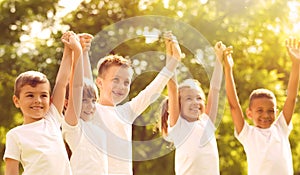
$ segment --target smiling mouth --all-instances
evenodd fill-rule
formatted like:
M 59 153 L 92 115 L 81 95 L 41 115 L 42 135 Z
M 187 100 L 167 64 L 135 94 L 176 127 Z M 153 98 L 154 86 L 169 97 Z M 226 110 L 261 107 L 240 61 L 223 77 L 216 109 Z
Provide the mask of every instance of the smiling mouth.
M 259 119 L 259 123 L 260 122 L 264 124 L 272 122 L 271 121 L 271 119 Z
M 44 108 L 40 106 L 32 106 L 34 107 L 29 107 L 34 110 L 39 110 Z
M 93 112 L 84 112 L 85 115 L 93 115 Z
M 120 97 L 123 96 L 125 95 L 122 93 L 114 92 L 113 90 L 113 94 Z

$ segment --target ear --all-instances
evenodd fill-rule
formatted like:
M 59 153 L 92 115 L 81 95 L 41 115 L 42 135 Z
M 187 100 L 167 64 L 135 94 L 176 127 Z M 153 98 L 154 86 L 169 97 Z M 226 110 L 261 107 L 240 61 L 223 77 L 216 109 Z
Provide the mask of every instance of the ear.
M 66 109 L 68 106 L 68 99 L 65 99 L 64 102 L 64 108 Z
M 102 86 L 103 82 L 102 84 L 103 79 L 101 77 L 97 77 L 96 80 L 96 84 L 99 89 L 102 89 Z
M 20 108 L 19 102 L 19 98 L 15 95 L 13 95 L 13 101 L 16 107 L 19 108 Z
M 251 109 L 247 108 L 246 110 L 246 114 L 249 119 L 252 119 L 252 113 Z
M 275 114 L 276 117 L 279 111 L 276 107 Z

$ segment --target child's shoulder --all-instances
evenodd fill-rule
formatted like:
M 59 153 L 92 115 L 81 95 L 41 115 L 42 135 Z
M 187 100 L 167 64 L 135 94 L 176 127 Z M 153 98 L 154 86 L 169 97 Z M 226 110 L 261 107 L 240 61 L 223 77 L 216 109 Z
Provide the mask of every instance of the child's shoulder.
M 49 109 L 46 114 L 45 117 L 45 119 L 53 119 L 58 121 L 61 122 L 63 121 L 63 115 L 59 113 L 57 109 L 53 103 L 51 103 L 49 107 Z

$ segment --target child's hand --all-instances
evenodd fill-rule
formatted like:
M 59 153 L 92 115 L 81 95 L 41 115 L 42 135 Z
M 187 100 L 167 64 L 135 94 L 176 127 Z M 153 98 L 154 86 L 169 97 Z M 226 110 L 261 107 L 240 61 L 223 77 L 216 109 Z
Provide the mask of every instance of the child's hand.
M 220 41 L 216 43 L 214 47 L 215 53 L 218 60 L 222 63 L 224 59 L 223 56 L 224 58 L 224 51 L 226 50 L 226 46 L 221 42 L 223 41 Z
M 232 46 L 227 47 L 223 52 L 224 56 L 224 64 L 225 68 L 232 68 L 234 64 L 232 57 L 232 55 L 231 55 L 233 51 L 231 50 L 233 50 Z
M 64 44 L 68 42 L 69 42 L 69 37 L 71 36 L 72 32 L 73 31 L 68 31 L 66 32 L 62 35 L 61 40 Z
M 91 44 L 93 37 L 91 34 L 85 33 L 80 33 L 82 34 L 78 34 L 78 35 L 80 42 L 83 52 L 89 51 L 91 46 Z
M 300 63 L 300 41 L 298 41 L 294 38 L 290 38 L 286 40 L 286 47 L 290 57 L 291 57 L 291 58 L 293 62 L 295 61 L 299 63 Z
M 169 56 L 174 58 L 179 61 L 181 60 L 181 50 L 176 37 L 170 32 L 166 32 L 164 35 L 164 37 L 166 45 L 166 51 L 168 56 L 169 54 Z
M 171 43 L 172 41 L 172 33 L 170 32 L 166 32 L 165 34 L 164 32 L 164 37 L 166 48 L 166 53 L 168 57 L 171 57 L 172 55 Z
M 67 32 L 65 36 L 65 33 L 62 38 L 62 41 L 65 45 L 66 46 L 73 50 L 74 51 L 81 51 L 81 47 L 80 43 L 79 38 L 74 32 Z

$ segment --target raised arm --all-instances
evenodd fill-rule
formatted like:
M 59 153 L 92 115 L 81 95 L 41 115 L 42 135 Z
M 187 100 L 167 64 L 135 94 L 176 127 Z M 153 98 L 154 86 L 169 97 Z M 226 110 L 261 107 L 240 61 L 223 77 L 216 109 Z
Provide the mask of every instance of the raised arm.
M 84 73 L 84 78 L 86 78 L 93 82 L 93 78 L 91 66 L 88 52 L 89 52 L 91 45 L 91 44 L 93 37 L 92 35 L 85 33 L 80 33 L 82 34 L 78 34 L 80 41 L 80 43 L 82 47 L 83 53 L 83 57 Z
M 51 101 L 52 99 L 52 102 L 55 106 L 59 113 L 62 113 L 64 103 L 64 99 L 66 91 L 66 87 L 68 83 L 69 77 L 71 72 L 72 56 L 72 50 L 68 47 L 65 45 L 62 58 L 59 69 L 57 74 L 55 86 L 54 85 Z M 71 32 L 65 32 L 61 39 L 63 43 L 68 39 L 71 34 Z
M 231 55 L 231 48 L 227 48 L 224 53 L 225 54 L 224 56 L 225 76 L 225 84 L 226 92 L 228 100 L 233 121 L 236 130 L 238 134 L 241 132 L 244 125 L 244 118 L 241 106 L 240 105 L 236 90 L 233 74 L 233 69 L 232 71 L 233 65 L 233 61 Z
M 217 115 L 218 111 L 219 93 L 221 87 L 223 74 L 223 68 L 222 63 L 223 57 L 223 53 L 226 48 L 226 46 L 220 41 L 216 43 L 214 48 L 216 56 L 216 60 L 214 69 L 210 83 L 210 87 L 208 97 L 206 108 L 206 115 L 207 113 L 213 123 L 215 122 Z
M 73 126 L 77 125 L 81 110 L 82 99 L 83 87 L 83 66 L 82 49 L 80 45 L 79 38 L 74 34 L 70 36 L 69 40 L 70 41 L 65 44 L 67 45 L 71 48 L 74 54 L 73 55 L 71 71 L 70 79 L 69 84 L 69 93 L 68 106 L 65 113 L 65 120 L 68 124 Z
M 292 66 L 288 84 L 287 91 L 287 97 L 283 107 L 283 112 L 285 119 L 288 125 L 291 121 L 294 111 L 299 85 L 299 75 L 300 55 L 300 41 L 296 41 L 296 39 L 292 38 L 286 40 L 286 46 L 287 50 L 292 62 Z
M 171 77 L 173 76 L 178 63 L 180 61 L 181 57 L 181 53 L 179 45 L 175 37 L 172 37 L 172 42 L 171 49 L 173 50 L 172 57 L 171 55 L 169 60 L 168 58 L 167 61 L 166 65 L 155 78 L 150 84 L 128 103 L 129 104 L 131 109 L 132 115 L 127 116 L 131 116 L 126 119 L 129 122 L 133 122 L 147 107 L 157 99 L 168 82 Z
M 176 37 L 170 32 L 168 32 L 167 34 L 166 32 L 165 39 L 170 41 L 167 42 L 170 42 L 170 46 L 169 46 L 172 51 L 171 55 L 168 56 L 170 57 L 167 57 L 166 67 L 169 71 L 174 72 L 176 69 L 178 62 L 182 61 L 181 60 L 181 50 L 178 42 Z
M 179 99 L 178 94 L 178 90 L 177 83 L 176 72 L 172 78 L 171 78 L 167 84 L 168 98 L 168 107 L 169 119 L 170 125 L 171 127 L 175 125 L 178 119 L 180 112 Z M 174 43 L 172 40 L 172 35 L 170 35 L 165 38 L 166 50 L 166 62 L 168 63 L 171 58 L 172 60 L 173 52 L 173 48 L 177 48 L 175 47 L 173 47 Z

